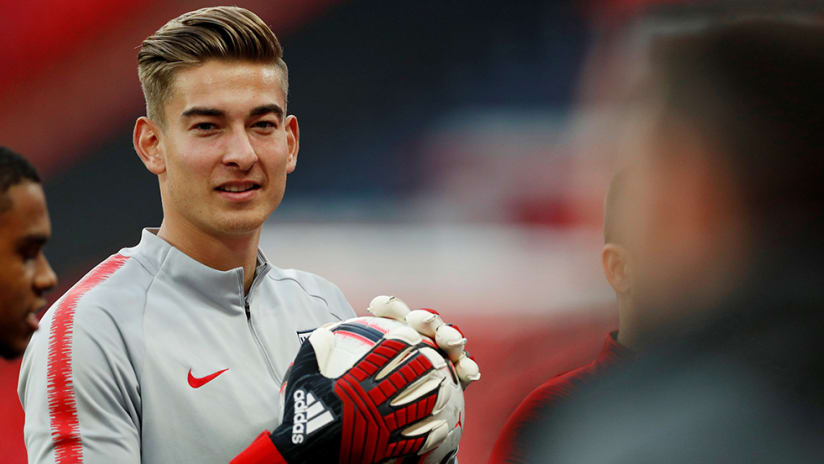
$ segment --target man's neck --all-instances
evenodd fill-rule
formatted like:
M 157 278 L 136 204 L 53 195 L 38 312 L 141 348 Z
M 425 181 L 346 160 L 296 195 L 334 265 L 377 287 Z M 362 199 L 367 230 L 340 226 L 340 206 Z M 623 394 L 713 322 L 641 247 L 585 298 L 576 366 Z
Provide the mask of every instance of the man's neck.
M 633 305 L 629 298 L 625 296 L 618 296 L 618 303 L 619 329 L 618 331 L 617 340 L 620 345 L 636 351 L 641 343 L 641 331 L 636 320 L 638 316 L 633 310 Z
M 258 248 L 261 228 L 248 234 L 218 236 L 204 231 L 185 221 L 171 221 L 164 219 L 157 235 L 193 259 L 209 267 L 219 270 L 224 271 L 242 267 L 244 271 L 244 291 L 248 292 L 253 281 L 257 264 Z

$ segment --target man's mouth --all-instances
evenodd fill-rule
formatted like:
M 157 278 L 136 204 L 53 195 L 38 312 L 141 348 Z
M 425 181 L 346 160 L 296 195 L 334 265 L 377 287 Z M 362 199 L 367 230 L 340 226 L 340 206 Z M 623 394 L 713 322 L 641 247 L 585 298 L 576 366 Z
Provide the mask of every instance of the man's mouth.
M 216 190 L 224 192 L 235 193 L 241 193 L 249 191 L 256 190 L 261 188 L 259 184 L 253 183 L 236 183 L 231 184 L 225 184 L 217 187 Z
M 39 318 L 37 315 L 40 311 L 40 309 L 37 310 L 26 312 L 25 319 L 25 323 L 31 331 L 36 331 L 39 327 Z

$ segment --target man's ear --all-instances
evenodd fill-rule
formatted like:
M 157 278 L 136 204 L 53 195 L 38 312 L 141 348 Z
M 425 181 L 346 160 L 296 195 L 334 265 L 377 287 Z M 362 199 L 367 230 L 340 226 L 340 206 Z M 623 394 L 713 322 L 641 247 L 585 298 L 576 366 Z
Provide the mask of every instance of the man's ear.
M 286 169 L 287 175 L 295 171 L 299 149 L 299 124 L 296 116 L 292 115 L 288 115 L 284 122 L 284 127 L 286 131 L 287 139 L 288 156 Z
M 162 155 L 160 145 L 160 130 L 155 123 L 144 116 L 137 119 L 133 134 L 133 145 L 139 157 L 148 170 L 157 175 L 164 173 L 166 169 L 164 157 Z
M 602 262 L 603 270 L 607 280 L 615 292 L 620 294 L 627 293 L 630 289 L 632 285 L 632 274 L 627 250 L 619 245 L 608 243 L 602 248 Z

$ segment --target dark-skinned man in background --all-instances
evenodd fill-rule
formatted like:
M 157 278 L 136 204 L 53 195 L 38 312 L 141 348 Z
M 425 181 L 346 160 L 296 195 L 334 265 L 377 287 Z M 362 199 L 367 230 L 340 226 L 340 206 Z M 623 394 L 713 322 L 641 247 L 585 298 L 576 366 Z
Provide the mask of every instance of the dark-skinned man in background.
M 37 313 L 45 307 L 44 294 L 56 285 L 56 277 L 42 250 L 51 235 L 51 226 L 41 181 L 34 167 L 25 159 L 6 147 L 0 147 L 0 357 L 10 360 L 22 355 L 31 336 L 38 327 Z

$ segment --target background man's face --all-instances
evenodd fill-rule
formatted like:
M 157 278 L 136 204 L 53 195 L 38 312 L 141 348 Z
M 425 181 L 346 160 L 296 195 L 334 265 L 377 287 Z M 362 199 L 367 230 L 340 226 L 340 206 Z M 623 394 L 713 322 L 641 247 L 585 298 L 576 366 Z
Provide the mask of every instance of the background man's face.
M 19 356 L 25 349 L 32 334 L 37 328 L 38 324 L 36 314 L 46 303 L 43 294 L 56 285 L 56 277 L 43 253 L 43 246 L 50 236 L 51 227 L 44 194 L 41 184 L 25 181 L 10 188 L 5 195 L 12 207 L 0 214 L 0 300 L 0 356 L 9 359 Z
M 661 114 L 650 111 L 646 123 L 633 126 L 634 154 L 637 168 L 634 181 L 628 189 L 629 205 L 628 220 L 635 225 L 631 247 L 637 260 L 635 293 L 639 303 L 656 312 L 648 316 L 664 324 L 688 315 L 676 312 L 709 304 L 724 291 L 734 273 L 737 247 L 747 241 L 735 224 L 739 213 L 735 210 L 730 180 L 717 160 L 717 146 L 694 128 L 673 118 L 662 119 Z
M 258 229 L 269 215 L 279 204 L 284 194 L 287 175 L 295 169 L 298 135 L 296 118 L 284 114 L 286 103 L 277 69 L 272 65 L 232 61 L 211 60 L 197 67 L 180 71 L 176 74 L 171 99 L 165 106 L 166 124 L 161 141 L 161 150 L 165 159 L 165 172 L 160 176 L 164 205 L 164 214 L 183 217 L 190 225 L 214 235 L 228 235 L 249 233 Z

